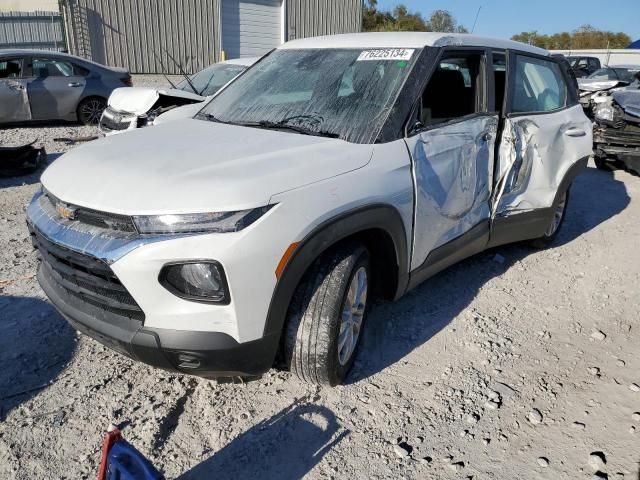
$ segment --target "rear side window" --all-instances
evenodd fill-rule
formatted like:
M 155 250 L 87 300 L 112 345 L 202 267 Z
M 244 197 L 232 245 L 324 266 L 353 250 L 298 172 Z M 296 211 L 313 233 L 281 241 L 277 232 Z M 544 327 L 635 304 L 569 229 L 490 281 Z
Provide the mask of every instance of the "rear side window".
M 22 59 L 10 59 L 0 61 L 0 78 L 22 78 Z
M 511 112 L 516 113 L 532 113 L 549 112 L 564 108 L 567 104 L 567 87 L 559 65 L 553 62 L 524 56 L 516 55 L 515 82 L 513 86 L 513 96 Z
M 33 58 L 32 65 L 33 75 L 38 78 L 43 78 L 60 76 L 67 77 L 74 75 L 74 68 L 72 64 L 68 62 L 53 59 Z

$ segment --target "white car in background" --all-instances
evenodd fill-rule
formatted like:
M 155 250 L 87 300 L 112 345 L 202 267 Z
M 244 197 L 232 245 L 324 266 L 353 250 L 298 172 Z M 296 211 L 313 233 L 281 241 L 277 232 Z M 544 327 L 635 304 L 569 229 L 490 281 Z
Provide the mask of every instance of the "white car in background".
M 515 42 L 468 35 L 432 33 L 365 33 L 300 39 L 283 44 L 217 94 L 194 117 L 95 141 L 66 153 L 42 174 L 42 189 L 27 208 L 28 225 L 41 257 L 37 278 L 48 297 L 74 328 L 134 359 L 166 369 L 207 377 L 263 374 L 274 365 L 291 370 L 304 382 L 335 385 L 345 380 L 355 358 L 374 298 L 397 299 L 447 266 L 489 248 L 527 239 L 540 248 L 551 243 L 563 225 L 572 181 L 585 168 L 592 151 L 592 125 L 581 108 L 569 69 L 542 49 Z M 399 318 L 394 329 L 413 319 Z
M 99 127 L 102 133 L 110 135 L 154 124 L 160 116 L 176 108 L 187 106 L 192 107 L 166 118 L 182 118 L 195 115 L 205 102 L 211 98 L 224 86 L 256 62 L 258 58 L 251 57 L 224 61 L 210 66 L 203 70 L 184 79 L 173 88 L 155 88 L 143 87 L 121 88 L 114 90 L 108 99 L 108 104 L 101 117 Z

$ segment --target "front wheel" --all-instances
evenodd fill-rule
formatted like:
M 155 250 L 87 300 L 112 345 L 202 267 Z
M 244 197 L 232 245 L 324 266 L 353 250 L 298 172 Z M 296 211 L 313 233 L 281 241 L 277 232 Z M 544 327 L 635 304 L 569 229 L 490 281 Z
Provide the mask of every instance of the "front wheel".
M 559 199 L 553 208 L 553 216 L 549 223 L 543 236 L 533 240 L 530 242 L 533 247 L 538 248 L 545 248 L 550 245 L 557 235 L 564 221 L 568 204 L 569 196 L 569 189 L 567 189 Z
M 353 365 L 359 344 L 370 297 L 370 263 L 368 250 L 363 246 L 358 244 L 346 243 L 324 254 L 316 260 L 299 285 L 289 308 L 284 343 L 285 360 L 291 370 L 298 378 L 307 383 L 335 386 L 343 381 Z
M 80 102 L 77 109 L 77 113 L 78 121 L 85 125 L 97 125 L 99 122 L 103 112 L 107 106 L 106 102 L 103 98 L 95 97 L 89 97 Z

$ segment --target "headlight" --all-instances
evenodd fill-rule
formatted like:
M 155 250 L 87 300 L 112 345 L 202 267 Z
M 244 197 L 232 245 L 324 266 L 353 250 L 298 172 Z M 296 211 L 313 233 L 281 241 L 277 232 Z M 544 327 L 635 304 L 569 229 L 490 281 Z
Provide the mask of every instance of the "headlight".
M 139 232 L 145 234 L 195 233 L 220 233 L 240 231 L 253 223 L 268 211 L 273 205 L 262 207 L 254 209 L 230 212 L 187 214 L 172 214 L 149 216 L 134 216 L 133 220 Z
M 226 280 L 222 267 L 218 262 L 212 261 L 195 262 L 166 265 L 160 273 L 159 281 L 170 292 L 178 296 L 189 300 L 225 304 L 230 302 Z
M 613 122 L 615 117 L 615 109 L 612 104 L 606 103 L 601 103 L 596 105 L 594 114 L 597 119 L 607 121 Z

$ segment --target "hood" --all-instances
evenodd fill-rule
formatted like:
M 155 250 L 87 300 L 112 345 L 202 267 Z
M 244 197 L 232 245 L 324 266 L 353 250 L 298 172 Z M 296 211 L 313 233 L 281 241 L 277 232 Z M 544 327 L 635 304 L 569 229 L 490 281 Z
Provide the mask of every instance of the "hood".
M 241 210 L 267 205 L 273 195 L 363 167 L 371 158 L 373 145 L 352 144 L 342 140 L 280 131 L 236 126 L 193 119 L 187 119 L 97 140 L 74 149 L 57 159 L 43 174 L 41 179 L 43 186 L 64 202 L 102 211 L 128 215 L 141 214 L 192 213 Z
M 137 115 L 141 115 L 151 109 L 161 96 L 164 96 L 184 99 L 195 102 L 201 102 L 206 98 L 199 95 L 178 89 L 172 89 L 140 87 L 122 87 L 114 90 L 108 100 L 108 105 L 116 111 L 133 113 Z
M 612 97 L 623 109 L 626 113 L 632 116 L 640 118 L 640 89 L 633 90 L 627 89 L 612 92 Z
M 212 97 L 206 97 L 205 102 L 195 103 L 176 107 L 160 115 L 154 120 L 153 124 L 157 126 L 169 122 L 181 119 L 192 118 L 201 110 L 204 108 L 204 104 Z
M 617 80 L 609 80 L 585 79 L 578 79 L 579 89 L 583 91 L 590 92 L 594 92 L 603 90 L 607 90 L 621 86 L 628 85 L 628 82 L 621 81 Z

